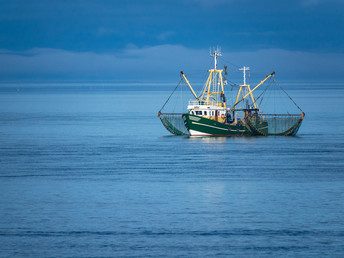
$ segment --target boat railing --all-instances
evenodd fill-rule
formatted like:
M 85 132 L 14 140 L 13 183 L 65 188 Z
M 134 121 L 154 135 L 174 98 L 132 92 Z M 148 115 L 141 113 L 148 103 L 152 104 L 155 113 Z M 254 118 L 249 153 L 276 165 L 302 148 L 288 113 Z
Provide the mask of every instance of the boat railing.
M 264 114 L 264 113 L 261 115 L 268 117 L 300 117 L 303 115 L 301 114 Z
M 222 105 L 222 102 L 212 101 L 196 100 L 189 100 L 188 105 L 207 105 L 218 106 Z

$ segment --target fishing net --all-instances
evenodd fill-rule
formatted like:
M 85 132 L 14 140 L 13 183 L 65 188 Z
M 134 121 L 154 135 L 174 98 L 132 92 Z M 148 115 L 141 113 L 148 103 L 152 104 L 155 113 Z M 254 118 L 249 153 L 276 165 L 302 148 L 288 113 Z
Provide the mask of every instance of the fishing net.
M 268 131 L 260 134 L 267 135 L 295 135 L 297 132 L 302 122 L 304 117 L 304 113 L 301 109 L 287 93 L 277 82 L 274 78 L 270 83 L 262 92 L 256 100 L 259 104 L 260 110 L 264 110 L 265 114 L 261 114 L 262 119 L 267 122 Z
M 268 85 L 260 90 L 260 94 L 257 90 L 259 96 L 251 100 L 248 98 L 243 99 L 241 113 L 246 109 L 247 114 L 243 116 L 242 122 L 253 135 L 296 135 L 305 115 L 301 109 L 279 84 L 274 79 L 269 81 Z M 194 100 L 195 98 L 187 88 L 186 84 L 181 80 L 158 113 L 158 116 L 165 127 L 168 131 L 175 135 L 188 135 L 188 131 L 183 120 L 182 114 L 188 112 L 185 103 L 190 100 Z M 258 107 L 255 109 L 250 109 L 256 106 Z M 253 112 L 249 110 L 257 110 Z
M 190 91 L 182 80 L 181 80 L 171 94 L 161 109 L 158 113 L 158 117 L 159 117 L 162 123 L 168 131 L 175 135 L 188 135 L 188 131 L 183 121 L 182 114 L 188 112 L 185 104 L 190 100 L 194 98 Z
M 297 132 L 300 126 L 303 119 L 303 115 L 301 114 L 302 115 L 294 114 L 296 115 L 288 114 L 264 114 L 264 120 L 267 122 L 268 126 L 268 135 L 295 135 Z
M 175 135 L 187 135 L 188 133 L 187 129 L 185 126 L 181 113 L 160 113 L 159 116 L 160 119 L 163 124 L 168 131 Z

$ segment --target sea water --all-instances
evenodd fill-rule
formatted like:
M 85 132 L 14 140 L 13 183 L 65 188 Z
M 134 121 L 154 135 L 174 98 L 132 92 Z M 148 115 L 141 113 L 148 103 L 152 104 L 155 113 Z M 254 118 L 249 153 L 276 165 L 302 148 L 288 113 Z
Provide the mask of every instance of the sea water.
M 160 87 L 137 86 L 133 87 L 114 87 L 82 86 L 78 87 L 2 85 L 0 95 L 0 256 L 33 257 L 158 256 L 233 256 L 251 257 L 262 256 L 339 257 L 344 255 L 344 116 L 343 109 L 344 83 L 320 83 L 316 85 L 305 84 L 301 87 L 289 87 L 288 92 L 305 112 L 306 117 L 296 137 L 261 137 L 195 138 L 172 136 L 163 126 L 156 114 L 170 93 Z

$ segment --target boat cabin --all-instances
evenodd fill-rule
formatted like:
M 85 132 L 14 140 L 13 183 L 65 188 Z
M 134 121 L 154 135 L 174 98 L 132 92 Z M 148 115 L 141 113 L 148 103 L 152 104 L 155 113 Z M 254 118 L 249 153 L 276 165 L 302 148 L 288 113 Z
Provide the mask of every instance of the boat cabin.
M 220 122 L 227 122 L 226 117 L 228 117 L 229 113 L 228 114 L 226 108 L 217 106 L 212 104 L 208 105 L 206 103 L 199 101 L 189 101 L 188 109 L 190 114 L 199 116 Z

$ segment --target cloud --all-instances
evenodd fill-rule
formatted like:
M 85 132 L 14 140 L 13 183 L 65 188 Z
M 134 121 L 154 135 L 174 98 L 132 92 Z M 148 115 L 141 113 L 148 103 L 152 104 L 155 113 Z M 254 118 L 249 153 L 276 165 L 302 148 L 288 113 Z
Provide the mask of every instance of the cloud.
M 344 3 L 344 0 L 302 0 L 302 5 L 307 6 L 315 6 L 321 4 L 338 3 Z
M 175 35 L 177 33 L 174 31 L 168 31 L 164 32 L 158 35 L 157 38 L 159 41 L 164 41 L 168 38 Z
M 115 80 L 120 79 L 134 80 L 162 78 L 167 75 L 175 75 L 177 67 L 187 63 L 191 66 L 196 64 L 197 56 L 196 51 L 179 46 L 168 45 L 164 45 L 152 47 L 139 48 L 134 45 L 128 45 L 125 49 L 112 53 L 75 52 L 58 49 L 40 48 L 35 48 L 25 51 L 16 51 L 0 50 L 0 65 L 2 68 L 0 74 L 2 78 L 32 77 L 37 78 L 77 78 L 81 79 L 100 78 L 110 78 Z
M 0 50 L 0 75 L 2 79 L 34 78 L 43 79 L 72 79 L 84 80 L 97 79 L 126 81 L 175 82 L 179 77 L 179 71 L 183 70 L 186 74 L 205 71 L 214 65 L 209 55 L 209 49 L 192 49 L 178 45 L 168 45 L 150 46 L 139 48 L 134 45 L 128 45 L 125 49 L 112 53 L 75 52 L 58 49 L 36 48 L 26 51 L 17 52 L 4 50 Z M 257 72 L 263 75 L 275 71 L 279 77 L 287 80 L 292 79 L 325 80 L 344 79 L 344 54 L 333 53 L 316 53 L 278 49 L 262 49 L 255 51 L 249 51 L 233 52 L 223 51 L 223 58 L 218 61 L 228 60 L 222 64 L 234 63 L 240 66 L 246 65 L 251 67 L 252 73 Z M 235 72 L 238 67 L 231 67 L 231 72 Z M 191 80 L 197 80 L 194 76 Z
M 242 65 L 249 65 L 253 71 L 264 72 L 267 74 L 270 72 L 275 71 L 278 77 L 281 77 L 288 80 L 299 79 L 315 80 L 319 79 L 324 80 L 336 80 L 344 78 L 344 54 L 332 53 L 315 53 L 303 51 L 294 51 L 279 49 L 264 49 L 250 52 L 244 52 L 228 53 L 234 63 L 238 63 Z M 332 69 L 336 66 L 336 70 Z
M 118 31 L 113 28 L 105 27 L 99 27 L 96 32 L 96 35 L 99 36 L 106 36 L 114 34 L 118 32 Z
M 235 0 L 189 0 L 187 1 L 194 2 L 201 5 L 201 6 L 208 7 L 216 7 L 220 5 L 229 4 L 227 3 L 232 2 Z

